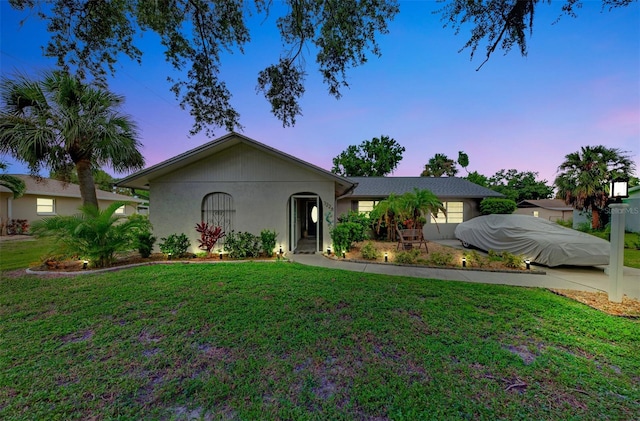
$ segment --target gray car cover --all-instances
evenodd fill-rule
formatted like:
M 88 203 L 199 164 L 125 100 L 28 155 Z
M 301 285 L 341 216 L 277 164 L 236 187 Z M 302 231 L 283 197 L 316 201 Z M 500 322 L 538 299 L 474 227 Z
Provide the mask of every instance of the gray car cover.
M 489 215 L 477 217 L 459 224 L 454 231 L 457 239 L 483 250 L 506 251 L 523 256 L 534 262 L 548 266 L 570 265 L 585 266 L 604 265 L 609 263 L 610 243 L 597 237 L 571 229 L 563 227 L 553 222 L 527 215 L 510 214 L 512 215 Z

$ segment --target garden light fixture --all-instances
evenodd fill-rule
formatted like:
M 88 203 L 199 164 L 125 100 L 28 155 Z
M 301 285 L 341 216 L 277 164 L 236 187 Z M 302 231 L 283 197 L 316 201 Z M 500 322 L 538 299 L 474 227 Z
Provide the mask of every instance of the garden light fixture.
M 88 263 L 88 260 L 84 260 L 83 263 L 83 269 L 87 269 L 88 265 L 89 261 Z
M 530 270 L 530 264 L 532 262 L 528 259 L 525 260 L 526 270 Z
M 466 267 L 466 257 L 462 257 L 462 266 L 463 268 Z
M 619 178 L 610 180 L 609 191 L 609 196 L 613 201 L 617 203 L 621 203 L 622 199 L 629 197 L 628 192 L 628 178 Z
M 386 251 L 384 254 L 384 261 L 387 262 L 388 262 L 388 254 Z

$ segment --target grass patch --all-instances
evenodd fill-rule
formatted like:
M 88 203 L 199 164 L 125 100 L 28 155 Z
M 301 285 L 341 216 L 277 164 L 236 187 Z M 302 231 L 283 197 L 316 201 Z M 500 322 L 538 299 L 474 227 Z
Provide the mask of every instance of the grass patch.
M 0 419 L 129 419 L 457 419 L 576 419 L 581 418 L 634 419 L 640 411 L 640 361 L 637 357 L 640 334 L 639 321 L 612 317 L 545 290 L 395 277 L 325 269 L 280 262 L 201 265 L 148 266 L 113 273 L 49 279 L 30 276 L 3 279 L 0 284 Z
M 27 268 L 38 264 L 42 262 L 44 257 L 48 255 L 51 251 L 53 243 L 53 239 L 41 239 L 30 238 L 17 240 L 12 239 L 0 241 L 0 271 L 6 271 Z

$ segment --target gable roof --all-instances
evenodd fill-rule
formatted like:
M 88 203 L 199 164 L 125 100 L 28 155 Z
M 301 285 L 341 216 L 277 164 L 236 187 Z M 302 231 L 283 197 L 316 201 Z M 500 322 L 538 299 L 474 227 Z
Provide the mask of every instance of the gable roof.
M 133 174 L 120 180 L 116 185 L 145 190 L 149 189 L 150 180 L 167 174 L 236 145 L 243 143 L 249 145 L 266 153 L 283 159 L 293 164 L 307 169 L 333 181 L 339 186 L 338 193 L 343 194 L 353 188 L 354 184 L 350 179 L 339 176 L 321 168 L 240 134 L 232 132 L 219 138 Z
M 563 200 L 555 199 L 540 199 L 538 200 L 525 200 L 518 203 L 518 208 L 530 208 L 537 207 L 549 210 L 566 211 L 574 210 L 572 206 L 566 204 Z
M 413 192 L 416 188 L 422 190 L 429 190 L 435 194 L 438 198 L 467 198 L 504 197 L 502 194 L 476 184 L 464 179 L 455 177 L 350 177 L 350 179 L 357 183 L 357 187 L 348 196 L 353 198 L 378 197 L 382 198 L 387 196 L 392 193 L 399 195 L 409 192 Z
M 55 197 L 81 198 L 80 189 L 77 184 L 63 182 L 58 180 L 47 178 L 38 178 L 28 175 L 18 174 L 14 176 L 24 181 L 26 188 L 25 195 L 37 195 Z M 114 201 L 123 201 L 141 203 L 147 202 L 145 200 L 102 190 L 96 188 L 96 195 L 99 200 Z M 5 187 L 0 187 L 0 192 L 11 192 Z

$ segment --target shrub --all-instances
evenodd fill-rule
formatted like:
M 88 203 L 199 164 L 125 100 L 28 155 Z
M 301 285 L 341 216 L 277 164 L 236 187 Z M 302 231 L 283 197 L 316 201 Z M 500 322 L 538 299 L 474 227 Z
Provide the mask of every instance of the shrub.
M 408 251 L 403 251 L 396 254 L 395 258 L 395 262 L 401 264 L 416 264 L 420 256 L 420 249 L 413 249 Z
M 502 259 L 503 262 L 506 267 L 513 268 L 520 268 L 522 265 L 524 261 L 524 257 L 520 255 L 516 255 L 507 251 L 503 251 L 501 255 Z
M 207 254 L 210 254 L 212 250 L 219 239 L 224 237 L 225 233 L 222 231 L 222 227 L 210 225 L 206 222 L 201 222 L 200 224 L 196 224 L 196 231 L 201 234 L 201 238 L 198 240 L 200 243 L 198 247 L 201 249 L 205 250 Z
M 517 206 L 516 202 L 510 199 L 494 198 L 486 198 L 481 201 L 480 206 L 480 210 L 483 215 L 496 214 L 511 214 L 516 210 Z
M 488 253 L 488 257 L 489 261 L 500 261 L 502 260 L 501 255 L 500 253 L 495 251 L 496 250 L 489 250 Z
M 362 247 L 361 252 L 363 258 L 367 260 L 373 260 L 377 259 L 380 255 L 380 252 L 379 252 L 371 241 L 369 241 Z
M 161 238 L 162 243 L 159 243 L 159 247 L 162 252 L 166 254 L 170 254 L 176 257 L 181 257 L 185 255 L 191 244 L 187 236 L 183 233 L 179 234 L 172 234 L 165 238 Z
M 471 266 L 484 267 L 487 263 L 487 259 L 479 254 L 476 250 L 472 250 L 466 253 L 465 252 L 465 256 L 467 261 L 467 265 Z
M 354 222 L 343 222 L 336 225 L 336 226 L 331 232 L 331 236 L 334 248 L 336 254 L 339 255 L 344 251 L 349 251 L 354 242 L 364 241 L 366 239 L 365 230 L 361 224 Z
M 570 218 L 566 220 L 557 219 L 556 222 L 557 224 L 562 226 L 566 228 L 573 228 L 573 220 L 574 219 Z
M 272 231 L 265 229 L 261 231 L 260 236 L 262 252 L 267 256 L 270 257 L 273 255 L 277 240 L 278 234 L 275 230 Z
M 27 234 L 29 229 L 29 225 L 28 220 L 24 219 L 11 219 L 6 226 L 7 235 L 16 235 Z
M 451 253 L 447 252 L 434 252 L 430 254 L 429 261 L 430 264 L 436 266 L 448 266 L 453 263 L 454 257 Z
M 232 231 L 226 238 L 224 248 L 228 251 L 231 258 L 238 258 L 255 257 L 259 256 L 261 248 L 260 242 L 260 238 L 248 232 L 238 232 Z
M 115 211 L 127 202 L 114 202 L 105 209 L 101 210 L 92 206 L 84 206 L 80 208 L 81 213 L 73 216 L 56 216 L 35 222 L 32 227 L 32 232 L 38 237 L 55 237 L 55 243 L 58 254 L 67 257 L 78 257 L 87 258 L 94 267 L 102 267 L 110 265 L 115 259 L 116 253 L 136 248 L 137 236 L 142 233 L 150 230 L 148 219 L 135 217 L 127 218 L 115 215 Z
M 153 246 L 156 240 L 156 236 L 152 236 L 151 232 L 147 231 L 146 232 L 142 232 L 138 234 L 136 239 L 137 243 L 136 247 L 142 258 L 146 258 L 150 256 L 153 249 Z

